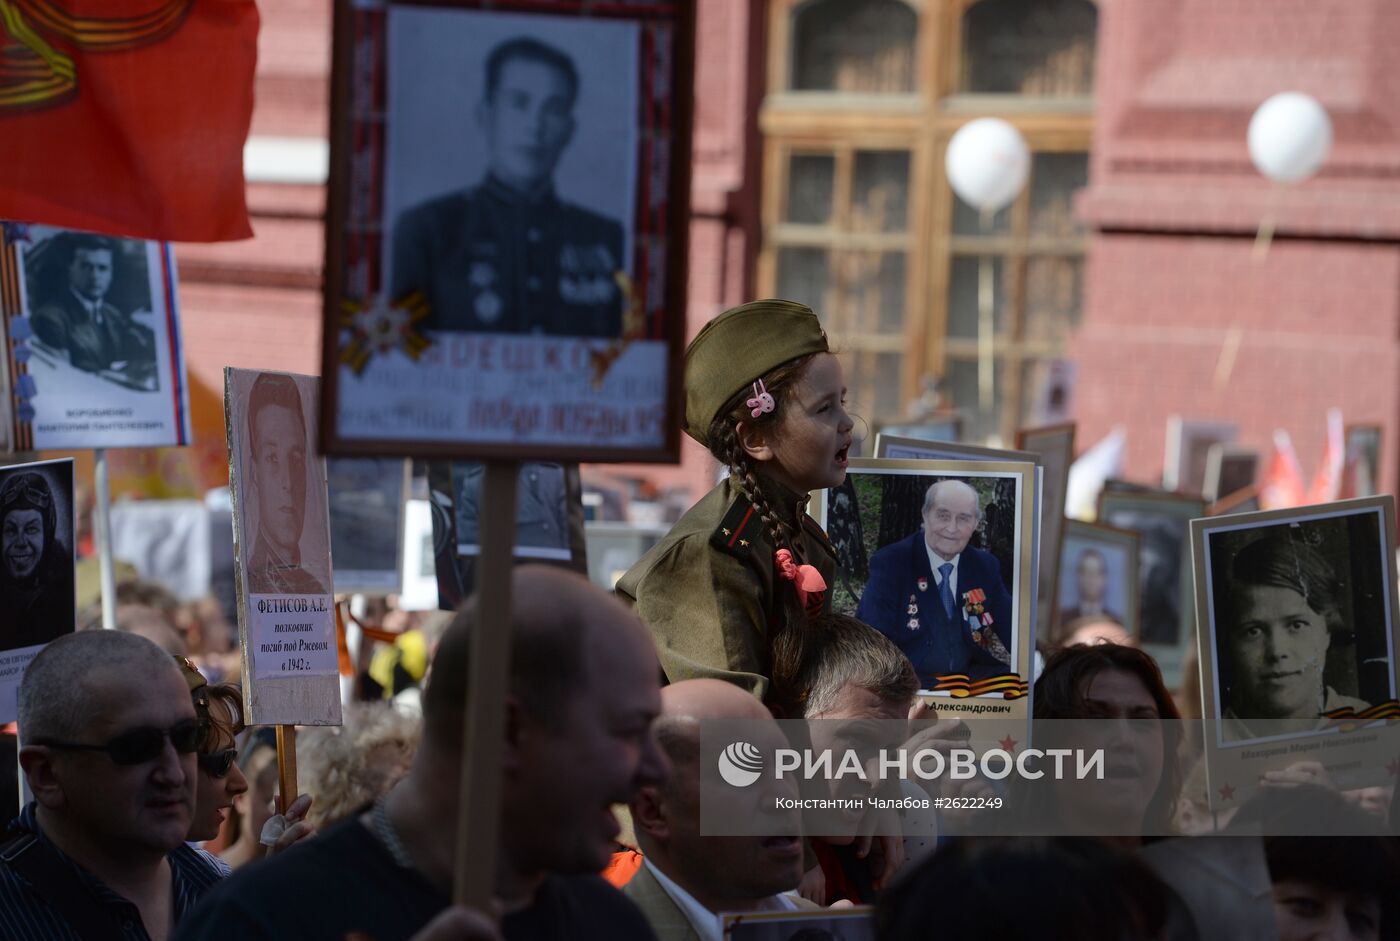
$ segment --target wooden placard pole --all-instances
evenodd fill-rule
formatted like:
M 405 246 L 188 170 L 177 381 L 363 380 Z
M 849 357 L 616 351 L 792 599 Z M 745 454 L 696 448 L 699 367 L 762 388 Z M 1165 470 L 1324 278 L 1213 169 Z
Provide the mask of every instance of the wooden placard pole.
M 504 724 L 504 702 L 508 688 L 511 621 L 511 597 L 518 461 L 495 460 L 485 462 L 480 515 L 480 551 L 477 582 L 478 628 L 472 636 L 462 754 L 453 902 L 489 911 L 494 888 Z
M 298 796 L 298 778 L 296 756 L 296 725 L 276 725 L 275 730 L 278 773 L 277 813 L 284 814 Z
M 95 465 L 94 478 L 95 500 L 95 534 L 98 552 L 101 598 L 101 621 L 103 629 L 115 629 L 116 592 L 110 518 L 110 488 L 107 455 L 105 449 L 96 449 L 94 453 Z

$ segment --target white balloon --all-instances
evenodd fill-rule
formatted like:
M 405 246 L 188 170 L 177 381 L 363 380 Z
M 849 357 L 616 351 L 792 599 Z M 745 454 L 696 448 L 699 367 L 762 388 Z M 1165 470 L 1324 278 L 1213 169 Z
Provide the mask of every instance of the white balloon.
M 1333 129 L 1327 112 L 1317 100 L 1303 93 L 1285 92 L 1269 97 L 1255 112 L 1250 122 L 1247 135 L 1248 149 L 1253 163 L 1262 175 L 1276 182 L 1290 183 L 1299 182 L 1313 175 L 1325 160 L 1333 141 Z
M 997 118 L 980 118 L 963 125 L 951 138 L 946 152 L 945 167 L 952 189 L 968 204 L 980 210 L 996 211 L 1011 203 L 1025 185 L 1030 170 L 1030 153 L 1024 138 L 1010 123 Z

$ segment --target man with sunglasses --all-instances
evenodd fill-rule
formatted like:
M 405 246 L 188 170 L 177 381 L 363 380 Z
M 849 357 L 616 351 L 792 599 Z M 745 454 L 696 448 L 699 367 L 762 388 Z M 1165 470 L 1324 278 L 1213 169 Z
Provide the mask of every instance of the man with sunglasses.
M 207 739 L 209 726 L 198 718 L 187 684 L 170 656 L 146 639 L 114 630 L 70 634 L 53 641 L 29 664 L 19 690 L 20 762 L 35 800 L 23 809 L 0 848 L 0 937 L 31 939 L 113 939 L 161 941 L 171 936 L 175 924 L 221 876 L 205 855 L 185 845 L 195 803 L 196 754 Z

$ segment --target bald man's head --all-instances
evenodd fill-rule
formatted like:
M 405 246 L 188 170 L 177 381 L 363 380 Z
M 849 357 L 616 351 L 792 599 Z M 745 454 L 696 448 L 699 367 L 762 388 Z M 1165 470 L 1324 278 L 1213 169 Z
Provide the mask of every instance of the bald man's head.
M 654 726 L 658 741 L 674 768 L 681 765 L 692 766 L 698 761 L 701 722 L 716 720 L 763 720 L 772 718 L 768 710 L 753 695 L 730 683 L 715 679 L 704 678 L 687 680 L 665 686 L 661 691 L 662 712 Z M 681 780 L 681 774 L 673 774 L 672 784 Z
M 18 697 L 18 722 L 23 741 L 32 742 L 40 739 L 75 740 L 83 737 L 103 696 L 106 684 L 115 677 L 140 677 L 151 679 L 165 673 L 184 682 L 171 656 L 146 638 L 125 632 L 97 630 L 62 635 L 47 645 L 29 664 L 20 685 Z
M 563 719 L 571 698 L 589 685 L 595 673 L 606 673 L 604 660 L 610 652 L 623 647 L 655 654 L 649 634 L 633 612 L 611 595 L 574 573 L 554 567 L 531 565 L 515 568 L 512 581 L 511 654 L 509 692 L 538 720 L 549 724 Z M 478 597 L 474 596 L 463 605 L 443 635 L 423 697 L 425 730 L 429 740 L 455 748 L 460 744 L 465 701 L 472 631 L 493 628 L 490 624 L 479 625 Z

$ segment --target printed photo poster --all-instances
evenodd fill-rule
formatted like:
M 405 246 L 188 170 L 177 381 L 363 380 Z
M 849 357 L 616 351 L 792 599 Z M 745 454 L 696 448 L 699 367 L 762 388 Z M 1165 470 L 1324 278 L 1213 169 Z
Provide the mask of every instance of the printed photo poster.
M 1057 588 L 1057 606 L 1052 629 L 1045 639 L 1055 647 L 1106 640 L 1118 643 L 1138 644 L 1140 614 L 1138 569 L 1140 550 L 1138 533 L 1078 520 L 1066 520 Z
M 843 909 L 821 909 L 774 912 L 722 913 L 722 936 L 725 941 L 835 941 L 876 941 L 875 909 L 871 906 L 853 906 Z
M 1046 503 L 1047 485 L 1045 457 L 1032 451 L 1000 449 L 954 442 L 931 442 L 916 438 L 895 435 L 882 431 L 876 434 L 874 458 L 913 460 L 975 460 L 1035 464 L 1034 488 L 1038 507 Z M 1045 566 L 1056 564 L 1042 557 L 1042 549 L 1046 547 L 1044 513 L 1038 512 L 1031 531 L 1032 560 L 1031 567 L 1038 574 L 1034 580 L 1033 619 L 1028 622 L 1033 646 L 1050 631 L 1052 606 L 1046 603 L 1046 596 L 1053 598 L 1054 579 L 1046 583 Z
M 403 548 L 404 505 L 408 495 L 410 463 L 402 459 L 333 458 L 326 460 L 331 532 L 332 557 L 335 561 L 334 589 L 337 594 L 387 595 L 401 592 L 401 556 Z
M 546 462 L 522 463 L 517 480 L 515 536 L 513 554 L 518 563 L 532 561 L 559 565 L 587 575 L 587 563 L 581 481 L 577 465 Z M 428 478 L 433 507 L 434 540 L 440 607 L 453 610 L 474 591 L 477 561 L 480 556 L 480 498 L 484 472 L 483 465 L 475 462 L 433 462 L 429 467 Z
M 191 443 L 189 400 L 180 325 L 176 267 L 170 244 L 33 225 L 6 224 L 0 254 L 0 294 L 7 336 L 6 367 L 13 383 L 11 430 L 16 451 L 179 446 Z
M 1341 496 L 1345 498 L 1372 496 L 1381 491 L 1380 465 L 1382 426 L 1373 424 L 1348 425 L 1345 430 L 1345 452 Z
M 238 616 L 243 665 L 245 707 L 249 724 L 340 724 L 339 667 L 334 607 L 326 466 L 316 447 L 319 379 L 285 373 L 227 368 L 225 372 L 225 399 L 238 586 Z
M 76 629 L 75 570 L 74 484 L 72 458 L 0 467 L 0 723 L 14 722 L 17 716 L 17 693 L 24 669 L 48 641 Z
M 1187 655 L 1195 642 L 1194 617 L 1188 526 L 1191 520 L 1205 516 L 1205 505 L 1200 499 L 1183 495 L 1146 491 L 1116 491 L 1107 489 L 1099 496 L 1098 522 L 1139 534 L 1139 635 L 1142 648 L 1156 660 L 1170 689 L 1180 689 Z
M 1163 486 L 1166 490 L 1194 496 L 1202 494 L 1205 490 L 1207 462 L 1211 448 L 1216 445 L 1227 445 L 1234 442 L 1238 434 L 1237 425 L 1228 422 L 1188 419 L 1173 414 L 1168 420 L 1164 461 Z
M 919 676 L 922 694 L 932 698 L 940 714 L 1014 719 L 1025 732 L 1033 655 L 1035 484 L 1034 464 L 1004 462 L 852 459 L 843 485 L 817 494 L 815 513 L 837 548 L 837 573 L 830 588 L 833 611 L 855 617 L 883 633 L 908 656 Z
M 1061 557 L 1068 493 L 1069 471 L 1074 459 L 1076 424 L 1065 424 L 1020 430 L 1017 435 L 1017 449 L 1038 455 L 1036 463 L 1043 467 L 1043 489 L 1040 502 L 1040 515 L 1037 599 L 1037 636 L 1046 638 L 1052 629 L 1057 611 L 1058 574 L 1061 569 Z
M 1209 448 L 1202 494 L 1207 502 L 1217 502 L 1225 497 L 1256 485 L 1260 453 L 1254 449 L 1216 443 Z
M 1256 792 L 1260 774 L 1302 761 L 1319 761 L 1339 790 L 1394 784 L 1394 766 L 1400 755 L 1400 699 L 1398 695 L 1394 500 L 1389 495 L 1307 507 L 1196 520 L 1191 524 L 1210 800 L 1213 809 L 1236 808 Z
M 678 454 L 689 179 L 692 4 L 612 3 L 603 14 L 588 0 L 456 2 L 425 4 L 346 4 L 336 7 L 336 75 L 327 251 L 328 277 L 324 331 L 325 439 L 328 454 L 410 453 L 427 457 L 676 461 Z

